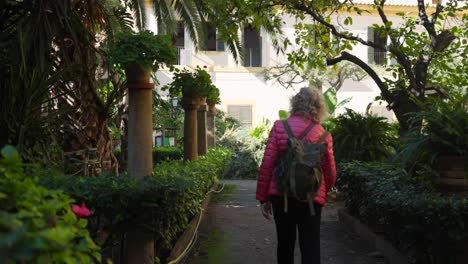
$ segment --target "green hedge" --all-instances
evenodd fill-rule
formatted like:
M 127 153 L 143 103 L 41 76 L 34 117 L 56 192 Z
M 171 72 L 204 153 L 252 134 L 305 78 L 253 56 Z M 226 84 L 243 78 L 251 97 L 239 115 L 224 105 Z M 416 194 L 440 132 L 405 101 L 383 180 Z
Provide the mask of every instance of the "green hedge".
M 460 256 L 468 245 L 468 200 L 444 196 L 435 192 L 429 183 L 413 177 L 406 176 L 393 165 L 378 163 L 367 163 L 354 162 L 338 164 L 338 180 L 337 185 L 345 200 L 346 206 L 351 214 L 355 215 L 379 233 L 383 234 L 398 248 L 407 255 L 410 263 L 461 263 Z
M 77 218 L 71 209 L 73 201 L 69 196 L 60 191 L 49 190 L 37 185 L 37 180 L 31 175 L 25 175 L 20 157 L 14 148 L 10 146 L 2 149 L 2 159 L 0 159 L 0 263 L 94 263 L 100 261 L 99 248 L 91 238 L 86 228 L 88 220 Z
M 232 151 L 225 149 L 218 148 L 210 150 L 206 156 L 192 162 L 174 161 L 169 161 L 158 164 L 154 167 L 153 177 L 146 177 L 143 181 L 139 182 L 133 178 L 126 176 L 117 177 L 110 175 L 102 175 L 98 177 L 77 177 L 58 175 L 48 175 L 41 178 L 41 183 L 46 186 L 63 190 L 71 196 L 80 201 L 86 201 L 87 206 L 96 212 L 96 216 L 102 219 L 93 219 L 94 227 L 93 237 L 98 237 L 97 231 L 107 230 L 109 236 L 106 240 L 106 247 L 121 238 L 128 228 L 137 226 L 148 232 L 153 233 L 157 247 L 160 251 L 156 252 L 160 257 L 171 248 L 173 242 L 187 226 L 192 216 L 199 211 L 201 202 L 210 188 L 217 180 L 217 176 L 222 174 L 232 155 Z
M 183 157 L 183 153 L 182 149 L 173 147 L 157 147 L 153 148 L 153 163 L 156 164 L 160 163 L 164 161 L 175 160 L 181 160 Z

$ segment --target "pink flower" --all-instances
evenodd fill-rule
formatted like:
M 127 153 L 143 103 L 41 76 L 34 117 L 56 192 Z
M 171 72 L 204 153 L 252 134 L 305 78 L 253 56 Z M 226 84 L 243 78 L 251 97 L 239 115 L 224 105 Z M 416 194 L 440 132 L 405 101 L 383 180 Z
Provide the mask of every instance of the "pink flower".
M 72 208 L 73 213 L 75 213 L 75 215 L 81 218 L 88 217 L 94 213 L 86 207 L 85 202 L 82 202 L 81 206 L 76 205 L 72 205 L 71 210 Z

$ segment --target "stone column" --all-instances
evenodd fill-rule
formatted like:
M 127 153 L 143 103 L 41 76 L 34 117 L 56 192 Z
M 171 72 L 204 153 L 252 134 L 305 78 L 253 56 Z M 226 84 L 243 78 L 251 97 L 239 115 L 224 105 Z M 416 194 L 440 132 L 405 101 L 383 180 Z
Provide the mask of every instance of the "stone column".
M 207 151 L 207 108 L 206 99 L 202 99 L 201 98 L 200 103 L 198 110 L 197 120 L 198 140 L 197 138 L 198 146 L 198 155 L 206 155 Z
M 152 138 L 152 90 L 155 84 L 149 83 L 150 72 L 143 76 L 126 70 L 127 76 L 127 83 L 129 102 L 128 131 L 128 169 L 129 175 L 139 180 L 143 180 L 144 177 L 151 176 L 153 167 L 152 154 L 152 147 L 153 143 Z M 153 237 L 137 227 L 128 227 L 128 231 L 124 257 L 124 263 L 128 264 L 133 263 L 154 264 L 154 244 Z
M 141 180 L 146 176 L 150 176 L 152 173 L 153 162 L 152 161 L 152 108 L 152 88 L 154 88 L 154 84 L 150 83 L 138 83 L 136 84 L 127 84 L 129 100 L 128 137 L 128 169 L 129 175 Z
M 196 160 L 198 157 L 198 151 L 197 138 L 198 140 L 197 131 L 197 110 L 199 106 L 199 99 L 182 97 L 182 106 L 185 112 L 184 125 L 184 160 Z
M 207 142 L 208 148 L 214 148 L 216 145 L 216 132 L 215 121 L 216 111 L 215 104 L 208 104 L 207 121 Z

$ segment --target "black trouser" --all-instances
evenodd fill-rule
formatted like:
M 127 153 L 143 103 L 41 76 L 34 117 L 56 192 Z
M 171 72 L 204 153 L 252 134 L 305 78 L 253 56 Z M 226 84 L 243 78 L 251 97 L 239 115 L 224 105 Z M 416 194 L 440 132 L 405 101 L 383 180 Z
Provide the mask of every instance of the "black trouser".
M 315 203 L 314 202 L 315 212 L 315 216 L 311 216 L 308 202 L 301 202 L 291 198 L 288 199 L 287 212 L 284 212 L 284 197 L 272 197 L 271 199 L 276 227 L 278 244 L 277 255 L 278 264 L 294 264 L 294 252 L 296 237 L 296 226 L 299 234 L 299 243 L 300 247 L 302 264 L 320 264 L 320 234 L 321 206 Z

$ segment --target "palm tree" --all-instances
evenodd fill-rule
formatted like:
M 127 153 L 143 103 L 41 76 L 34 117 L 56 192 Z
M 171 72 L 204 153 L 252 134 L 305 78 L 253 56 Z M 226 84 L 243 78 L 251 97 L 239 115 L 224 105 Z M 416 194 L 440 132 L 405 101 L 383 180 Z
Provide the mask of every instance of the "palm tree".
M 96 76 L 98 54 L 102 51 L 98 46 L 96 35 L 103 32 L 109 34 L 116 30 L 131 26 L 131 16 L 122 5 L 112 5 L 110 1 L 69 1 L 33 0 L 31 1 L 10 1 L 1 3 L 0 37 L 1 41 L 0 48 L 0 91 L 2 114 L 0 120 L 0 144 L 15 144 L 24 157 L 32 150 L 31 157 L 50 152 L 51 137 L 60 141 L 64 151 L 74 151 L 93 148 L 99 150 L 97 159 L 104 169 L 112 169 L 116 167 L 116 160 L 110 155 L 108 133 L 106 122 L 111 108 L 122 92 L 118 89 L 104 98 L 99 95 L 99 88 Z

